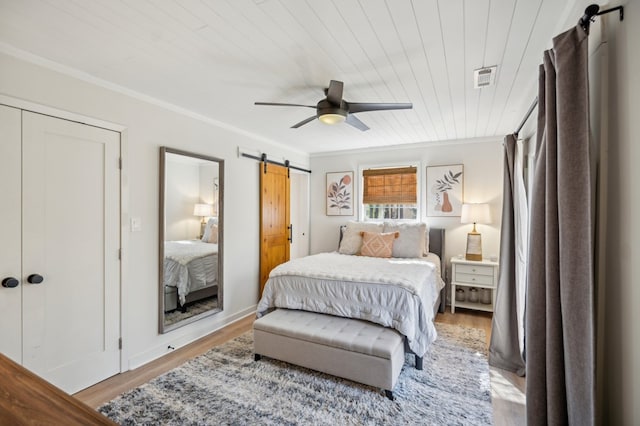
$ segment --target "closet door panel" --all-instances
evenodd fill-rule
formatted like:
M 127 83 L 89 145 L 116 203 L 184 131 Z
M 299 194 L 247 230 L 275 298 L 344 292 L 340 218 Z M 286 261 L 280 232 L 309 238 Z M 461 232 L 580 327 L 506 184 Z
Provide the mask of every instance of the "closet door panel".
M 118 258 L 119 238 L 119 133 L 37 114 L 23 112 L 23 272 L 25 280 L 30 274 L 40 274 L 44 280 L 40 283 L 25 283 L 23 289 L 24 324 L 23 347 L 23 365 L 70 393 L 75 392 L 119 372 L 119 290 L 120 263 Z
M 0 281 L 12 277 L 21 281 L 21 133 L 21 112 L 17 109 L 0 105 L 0 231 Z M 0 351 L 18 363 L 22 362 L 22 331 L 21 308 L 22 281 L 16 288 L 0 287 L 0 310 L 2 317 L 0 324 Z

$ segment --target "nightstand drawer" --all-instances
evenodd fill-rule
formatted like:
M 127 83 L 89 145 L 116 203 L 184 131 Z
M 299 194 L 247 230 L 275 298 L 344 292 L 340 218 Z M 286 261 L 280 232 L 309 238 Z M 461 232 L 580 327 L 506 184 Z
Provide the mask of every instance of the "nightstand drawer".
M 494 269 L 492 266 L 472 265 L 464 264 L 460 264 L 456 266 L 456 272 L 459 273 L 479 275 L 484 275 L 492 277 L 494 273 Z
M 477 284 L 484 285 L 493 286 L 493 275 L 489 276 L 490 275 L 469 274 L 456 271 L 454 279 L 456 282 L 461 283 Z

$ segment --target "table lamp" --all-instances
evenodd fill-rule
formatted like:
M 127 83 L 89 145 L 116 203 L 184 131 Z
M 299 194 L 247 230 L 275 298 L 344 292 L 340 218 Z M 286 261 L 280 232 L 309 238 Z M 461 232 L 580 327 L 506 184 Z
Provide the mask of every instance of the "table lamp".
M 193 215 L 202 217 L 200 229 L 200 234 L 199 238 L 202 238 L 204 232 L 204 228 L 206 224 L 205 219 L 207 217 L 213 216 L 213 206 L 209 204 L 195 204 Z
M 482 261 L 482 249 L 481 234 L 476 229 L 476 224 L 486 224 L 490 223 L 490 212 L 489 205 L 485 203 L 476 203 L 472 204 L 462 204 L 461 223 L 473 223 L 473 230 L 467 234 L 466 259 L 476 261 Z

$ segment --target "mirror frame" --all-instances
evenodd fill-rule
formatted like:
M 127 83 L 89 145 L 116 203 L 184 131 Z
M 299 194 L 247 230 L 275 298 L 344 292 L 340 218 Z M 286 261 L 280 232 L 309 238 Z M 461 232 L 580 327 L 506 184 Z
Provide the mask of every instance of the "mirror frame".
M 158 332 L 163 334 L 199 320 L 222 312 L 224 307 L 223 301 L 224 287 L 223 273 L 224 255 L 224 166 L 224 159 L 171 148 L 162 146 L 160 150 L 159 173 L 159 234 L 158 246 L 159 250 L 158 265 L 158 285 L 159 289 L 158 298 Z M 164 246 L 166 220 L 165 207 L 166 154 L 176 154 L 211 161 L 218 163 L 218 241 L 218 309 L 212 310 L 195 315 L 170 325 L 165 325 L 164 318 Z

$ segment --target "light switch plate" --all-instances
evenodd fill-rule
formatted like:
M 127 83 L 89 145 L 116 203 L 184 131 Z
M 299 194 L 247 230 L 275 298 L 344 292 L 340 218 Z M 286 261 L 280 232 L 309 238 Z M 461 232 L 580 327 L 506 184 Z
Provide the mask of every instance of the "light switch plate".
M 138 217 L 132 217 L 130 220 L 130 224 L 131 232 L 137 232 L 141 231 L 141 219 Z

